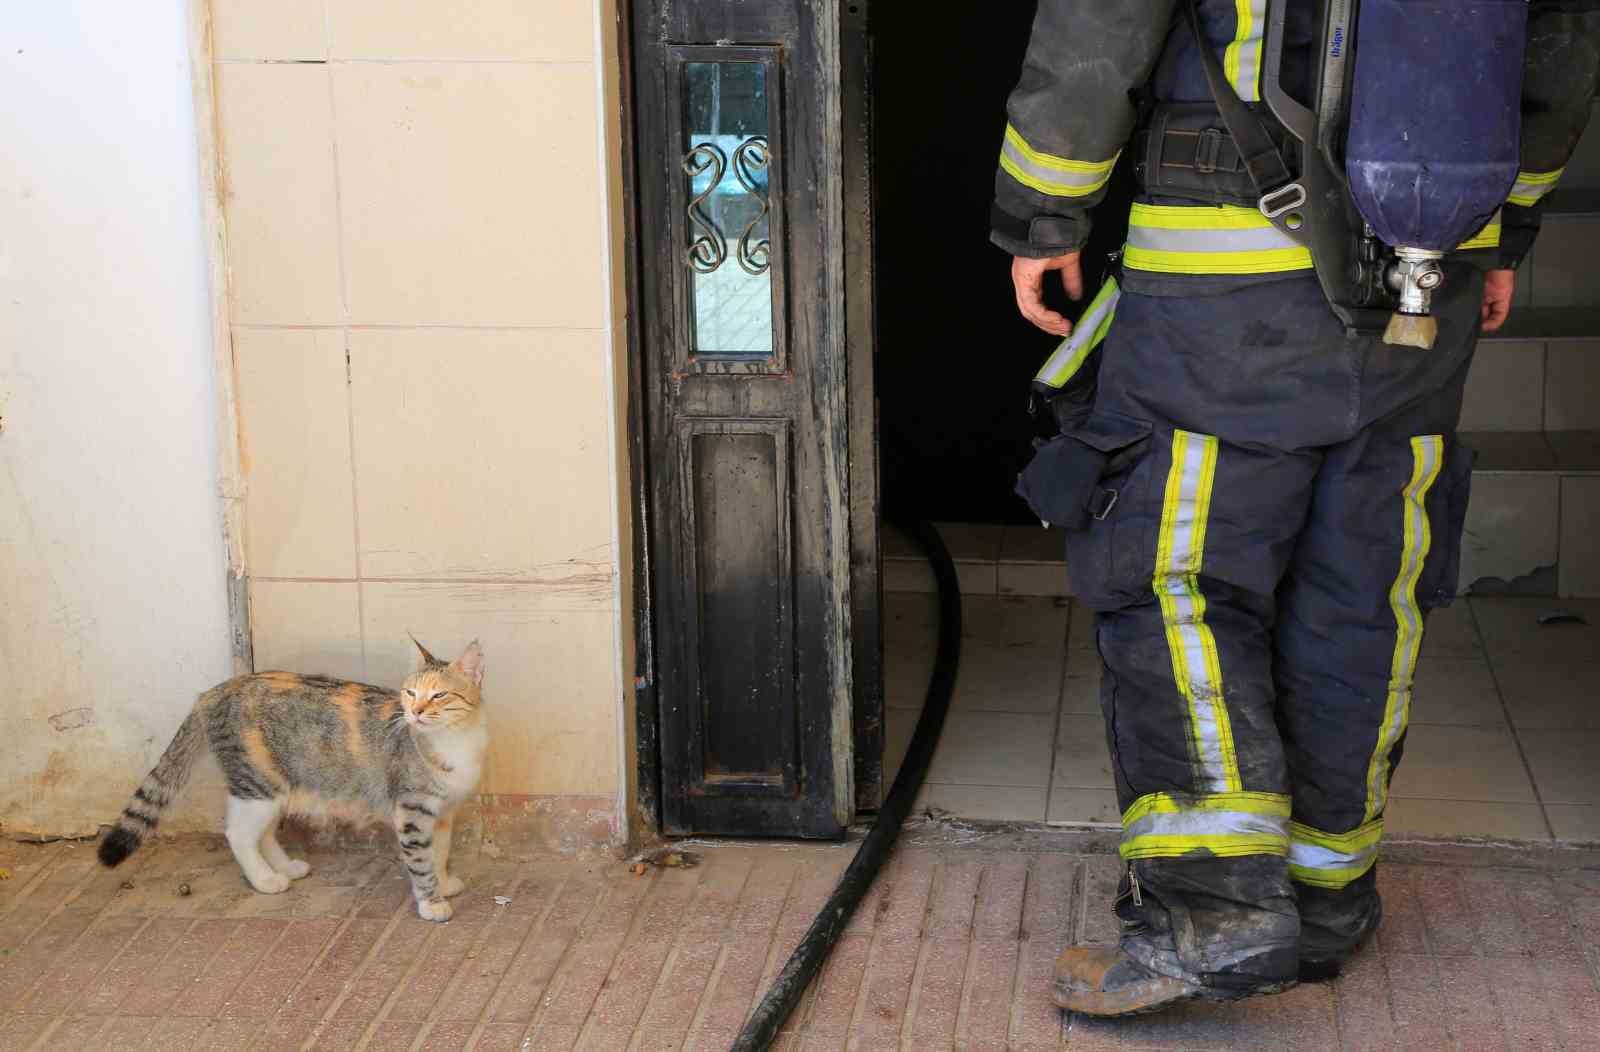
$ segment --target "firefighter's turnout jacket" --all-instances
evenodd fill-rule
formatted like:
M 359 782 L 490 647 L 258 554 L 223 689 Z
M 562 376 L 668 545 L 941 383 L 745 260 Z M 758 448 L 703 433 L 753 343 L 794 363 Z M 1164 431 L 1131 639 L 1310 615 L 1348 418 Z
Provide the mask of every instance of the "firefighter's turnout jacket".
M 1078 599 L 1095 612 L 1102 665 L 1101 701 L 1122 815 L 1124 949 L 1155 971 L 1243 989 L 1293 976 L 1297 960 L 1336 961 L 1374 928 L 1380 912 L 1374 866 L 1406 733 L 1427 611 L 1452 599 L 1473 456 L 1455 437 L 1462 392 L 1477 336 L 1485 266 L 1517 267 L 1538 229 L 1541 204 L 1558 182 L 1588 117 L 1600 67 L 1600 3 L 1533 2 L 1527 51 L 1521 174 L 1498 219 L 1446 264 L 1447 283 L 1433 303 L 1440 333 L 1433 351 L 1394 347 L 1346 329 L 1328 308 L 1308 255 L 1250 208 L 1236 154 L 1214 113 L 1194 38 L 1173 0 L 1041 0 L 1000 155 L 992 239 L 1015 256 L 1052 257 L 1081 247 L 1118 156 L 1134 149 L 1145 187 L 1133 207 L 1120 287 L 1108 282 L 1040 376 L 1050 388 L 1069 390 L 1087 374 L 1098 379 L 1022 484 L 1066 505 L 1068 563 Z M 1263 0 L 1199 0 L 1200 26 L 1241 99 L 1260 99 Z M 1284 84 L 1294 94 L 1308 79 L 1315 3 L 1290 6 Z

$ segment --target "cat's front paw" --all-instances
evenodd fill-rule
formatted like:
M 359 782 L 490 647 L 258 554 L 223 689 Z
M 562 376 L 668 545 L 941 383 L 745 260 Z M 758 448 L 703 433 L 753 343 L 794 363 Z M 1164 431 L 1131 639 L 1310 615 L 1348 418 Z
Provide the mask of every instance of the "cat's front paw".
M 455 897 L 463 892 L 465 888 L 465 882 L 460 878 L 452 875 L 444 877 L 439 883 L 439 894 L 445 898 Z
M 291 882 L 289 877 L 275 871 L 270 871 L 257 877 L 249 877 L 249 881 L 256 891 L 263 894 L 275 894 L 280 893 L 288 889 Z
M 418 901 L 417 905 L 418 915 L 425 920 L 440 922 L 448 921 L 453 916 L 453 908 L 451 904 L 443 899 Z
M 282 872 L 292 880 L 299 880 L 310 874 L 310 866 L 306 861 L 292 858 Z

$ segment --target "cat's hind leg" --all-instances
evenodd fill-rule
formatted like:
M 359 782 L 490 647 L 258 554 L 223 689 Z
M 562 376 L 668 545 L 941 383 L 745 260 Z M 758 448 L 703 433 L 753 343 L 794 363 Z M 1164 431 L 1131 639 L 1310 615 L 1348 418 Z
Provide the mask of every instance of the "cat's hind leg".
M 286 853 L 276 838 L 276 833 L 279 822 L 275 819 L 268 827 L 262 838 L 261 845 L 262 853 L 269 865 L 276 871 L 293 880 L 302 879 L 310 873 L 310 866 L 305 860 L 292 858 Z
M 225 831 L 228 842 L 248 881 L 259 892 L 270 895 L 286 890 L 290 884 L 290 878 L 273 867 L 262 854 L 264 837 L 276 824 L 283 805 L 283 800 L 239 798 L 229 794 L 226 804 Z

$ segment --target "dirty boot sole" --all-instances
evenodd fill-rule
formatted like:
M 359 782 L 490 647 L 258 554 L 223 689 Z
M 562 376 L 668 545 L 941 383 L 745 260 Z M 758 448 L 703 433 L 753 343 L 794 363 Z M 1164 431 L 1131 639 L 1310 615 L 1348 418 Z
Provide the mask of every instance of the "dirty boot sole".
M 1122 985 L 1112 990 L 1083 989 L 1058 978 L 1053 985 L 1053 1001 L 1061 1009 L 1097 1017 L 1122 1017 L 1157 1011 L 1177 1004 L 1203 997 L 1206 991 L 1202 987 L 1163 976 L 1153 976 L 1146 980 Z
M 1200 986 L 1161 976 L 1152 976 L 1149 980 L 1124 986 L 1112 991 L 1078 989 L 1057 978 L 1053 987 L 1053 1001 L 1060 1008 L 1086 1015 L 1107 1018 L 1131 1016 L 1155 1012 L 1184 1002 L 1196 1000 L 1223 1003 L 1282 993 L 1298 985 L 1299 980 L 1290 980 L 1242 990 L 1229 990 Z

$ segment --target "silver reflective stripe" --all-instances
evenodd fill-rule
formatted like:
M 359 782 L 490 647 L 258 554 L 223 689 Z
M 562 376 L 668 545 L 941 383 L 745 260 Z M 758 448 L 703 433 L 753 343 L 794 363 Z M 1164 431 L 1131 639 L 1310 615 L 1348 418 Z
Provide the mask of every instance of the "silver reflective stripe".
M 1339 852 L 1320 845 L 1308 844 L 1291 838 L 1288 857 L 1290 865 L 1308 869 L 1339 870 L 1363 866 L 1377 855 L 1377 845 L 1352 853 Z
M 1266 16 L 1266 0 L 1249 0 L 1236 5 L 1240 24 L 1236 28 L 1235 42 L 1230 47 L 1237 59 L 1237 72 L 1234 78 L 1235 90 L 1243 101 L 1258 101 L 1260 97 L 1260 77 Z M 1247 17 L 1249 24 L 1243 24 Z
M 1036 377 L 1038 381 L 1052 387 L 1060 388 L 1075 375 L 1083 361 L 1103 337 L 1105 324 L 1120 298 L 1120 290 L 1113 278 L 1106 283 L 1089 308 L 1076 324 L 1071 335 L 1062 342 L 1040 370 Z
M 1390 753 L 1407 727 L 1413 677 L 1423 632 L 1423 621 L 1414 593 L 1432 543 L 1425 499 L 1440 471 L 1443 457 L 1443 438 L 1437 435 L 1412 438 L 1413 472 L 1402 493 L 1403 539 L 1399 572 L 1390 591 L 1390 606 L 1396 622 L 1396 642 L 1392 658 L 1385 711 L 1369 770 L 1366 815 L 1369 820 L 1381 814 L 1386 802 Z
M 1287 816 L 1237 811 L 1190 810 L 1175 812 L 1154 812 L 1145 815 L 1124 827 L 1123 840 L 1132 840 L 1145 837 L 1244 836 L 1260 835 L 1287 838 Z
M 1564 169 L 1559 169 L 1553 172 L 1543 173 L 1520 172 L 1508 198 L 1511 203 L 1526 207 L 1535 204 L 1555 188 Z
M 1102 166 L 1095 162 L 1086 162 L 1086 170 L 1075 166 L 1053 166 L 1030 157 L 1008 134 L 1002 145 L 1002 163 L 1011 167 L 1021 182 L 1042 192 L 1073 196 L 1085 196 L 1097 190 L 1108 180 L 1111 168 L 1109 164 Z
M 1207 792 L 1232 792 L 1241 788 L 1233 754 L 1231 730 L 1226 709 L 1216 640 L 1204 620 L 1205 602 L 1198 585 L 1218 447 L 1217 438 L 1180 431 L 1174 431 L 1171 466 L 1164 499 L 1154 587 L 1163 612 L 1175 679 L 1188 707 L 1201 787 Z
M 1272 226 L 1246 229 L 1215 227 L 1193 229 L 1149 226 L 1135 222 L 1130 224 L 1127 242 L 1130 248 L 1157 251 L 1207 254 L 1225 252 L 1248 252 L 1301 248 L 1292 239 Z

